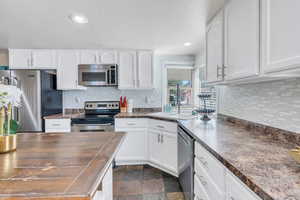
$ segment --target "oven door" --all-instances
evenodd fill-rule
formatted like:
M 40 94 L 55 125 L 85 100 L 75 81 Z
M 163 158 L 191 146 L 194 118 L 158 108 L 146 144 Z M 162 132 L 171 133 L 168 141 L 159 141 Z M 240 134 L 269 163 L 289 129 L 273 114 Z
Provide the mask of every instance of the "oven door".
M 72 127 L 72 132 L 110 132 L 114 131 L 114 127 L 112 123 L 109 123 L 105 124 L 73 124 Z
M 86 86 L 103 86 L 108 84 L 108 71 L 109 71 L 106 66 L 100 65 L 79 65 L 78 71 L 78 75 L 79 85 Z

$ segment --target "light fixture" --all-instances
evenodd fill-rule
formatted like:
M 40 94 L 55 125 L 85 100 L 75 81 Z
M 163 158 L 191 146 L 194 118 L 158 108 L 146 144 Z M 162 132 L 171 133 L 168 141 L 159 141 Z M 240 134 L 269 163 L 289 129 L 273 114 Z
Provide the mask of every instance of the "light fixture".
M 186 42 L 185 44 L 184 42 L 184 46 L 189 46 L 193 45 L 189 42 Z
M 88 18 L 85 16 L 81 14 L 71 14 L 69 17 L 69 18 L 72 22 L 80 24 L 84 24 L 88 23 Z

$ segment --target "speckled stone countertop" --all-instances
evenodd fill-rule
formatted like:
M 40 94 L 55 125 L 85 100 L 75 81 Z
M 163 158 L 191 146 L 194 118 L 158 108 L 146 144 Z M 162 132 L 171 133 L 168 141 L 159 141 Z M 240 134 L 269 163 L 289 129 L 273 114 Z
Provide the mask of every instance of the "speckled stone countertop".
M 222 119 L 218 119 L 205 123 L 200 120 L 195 119 L 191 120 L 179 121 L 180 124 L 200 143 L 220 161 L 234 174 L 241 179 L 244 183 L 264 200 L 300 200 L 300 166 L 288 155 L 288 151 L 296 146 L 294 142 L 289 142 L 275 138 L 271 134 L 267 135 L 252 129 L 247 129 L 237 124 L 231 123 Z
M 177 122 L 178 121 L 177 119 L 164 117 L 155 116 L 149 115 L 153 113 L 151 112 L 134 112 L 132 113 L 120 113 L 115 116 L 115 118 L 148 118 L 161 120 L 173 122 Z
M 47 116 L 42 117 L 45 119 L 68 119 L 77 118 L 85 114 L 81 113 L 67 114 L 65 114 L 61 113 L 59 114 L 55 114 Z

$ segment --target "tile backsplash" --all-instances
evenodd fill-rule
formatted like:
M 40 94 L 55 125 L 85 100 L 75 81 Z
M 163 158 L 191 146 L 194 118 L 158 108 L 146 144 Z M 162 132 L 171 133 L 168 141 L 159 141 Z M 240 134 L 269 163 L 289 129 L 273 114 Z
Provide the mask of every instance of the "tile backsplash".
M 291 79 L 279 81 L 253 84 L 234 86 L 223 86 L 219 88 L 219 101 L 218 112 L 222 114 L 270 126 L 294 132 L 300 133 L 300 79 Z
M 161 96 L 160 92 L 156 89 L 150 90 L 120 90 L 116 88 L 108 87 L 91 87 L 86 90 L 78 91 L 63 91 L 63 103 L 64 109 L 71 108 L 83 108 L 85 101 L 119 101 L 120 96 L 127 96 L 128 99 L 133 99 L 134 104 L 134 108 L 142 108 L 161 107 Z

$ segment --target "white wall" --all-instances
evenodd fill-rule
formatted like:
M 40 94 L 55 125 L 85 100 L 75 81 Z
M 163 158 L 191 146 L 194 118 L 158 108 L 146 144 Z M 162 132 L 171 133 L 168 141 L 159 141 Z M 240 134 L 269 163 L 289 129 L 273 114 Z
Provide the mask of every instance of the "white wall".
M 0 66 L 8 66 L 8 50 L 6 49 L 7 50 L 0 49 Z
M 174 55 L 164 56 L 154 55 L 154 84 L 155 90 L 118 90 L 117 88 L 101 87 L 93 87 L 89 88 L 85 91 L 63 91 L 63 102 L 64 108 L 83 108 L 84 101 L 98 100 L 102 101 L 109 100 L 114 100 L 118 101 L 121 96 L 126 96 L 134 100 L 134 107 L 138 108 L 142 108 L 161 107 L 162 98 L 161 95 L 162 87 L 161 89 L 162 83 L 162 68 L 165 62 L 185 62 L 194 63 L 194 56 L 180 56 Z
M 258 123 L 294 132 L 300 133 L 300 79 L 291 79 L 287 80 L 245 85 L 220 87 L 219 109 L 219 113 Z

